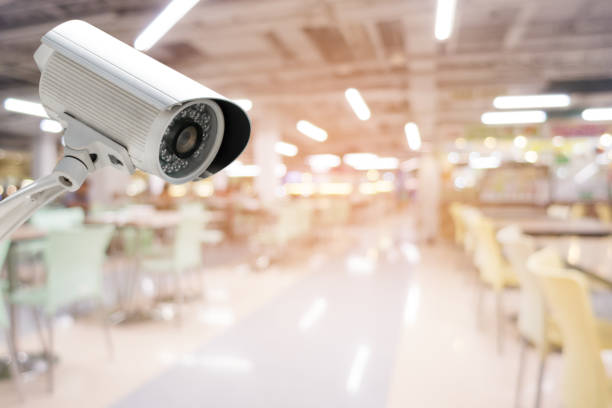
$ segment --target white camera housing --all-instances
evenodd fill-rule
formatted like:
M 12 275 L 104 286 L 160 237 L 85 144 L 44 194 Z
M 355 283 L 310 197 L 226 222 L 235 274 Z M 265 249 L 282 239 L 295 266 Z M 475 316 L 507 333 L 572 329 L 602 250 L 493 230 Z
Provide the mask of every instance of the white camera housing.
M 171 183 L 178 184 L 212 175 L 225 167 L 238 157 L 246 146 L 250 135 L 250 121 L 245 112 L 235 103 L 85 22 L 74 20 L 63 23 L 45 34 L 34 58 L 41 72 L 39 91 L 42 104 L 51 118 L 58 120 L 70 129 L 72 123 L 80 122 L 124 148 L 131 163 L 123 163 L 125 158 L 110 157 L 98 158 L 96 154 L 90 154 L 92 161 L 109 159 L 112 165 L 130 170 L 134 167 L 158 176 Z

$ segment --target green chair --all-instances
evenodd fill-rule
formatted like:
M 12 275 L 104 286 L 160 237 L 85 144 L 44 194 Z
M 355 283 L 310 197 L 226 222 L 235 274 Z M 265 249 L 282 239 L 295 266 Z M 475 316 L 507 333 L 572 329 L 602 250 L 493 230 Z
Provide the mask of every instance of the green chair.
M 79 207 L 73 207 L 71 208 L 44 208 L 35 213 L 31 218 L 30 223 L 37 228 L 47 231 L 62 230 L 79 226 L 83 224 L 85 217 L 83 209 Z
M 45 207 L 34 214 L 30 220 L 30 224 L 36 228 L 45 231 L 49 231 L 62 230 L 79 226 L 83 224 L 85 218 L 85 214 L 82 208 L 78 207 L 67 208 L 59 207 Z M 40 262 L 42 254 L 46 245 L 46 239 L 38 239 L 25 242 L 21 242 L 15 247 L 13 256 L 17 257 L 21 263 L 26 263 L 35 264 Z
M 89 226 L 60 231 L 54 231 L 49 234 L 44 252 L 44 259 L 47 272 L 45 285 L 37 287 L 25 287 L 17 289 L 9 298 L 12 303 L 22 305 L 32 309 L 45 353 L 49 357 L 48 386 L 49 390 L 53 391 L 53 318 L 60 309 L 71 305 L 78 301 L 93 300 L 97 302 L 102 316 L 107 345 L 112 356 L 112 346 L 109 329 L 103 310 L 103 277 L 102 268 L 106 255 L 106 251 L 114 230 L 114 226 Z M 48 334 L 45 340 L 40 319 L 41 315 L 45 317 L 48 328 Z
M 4 333 L 6 339 L 9 356 L 9 369 L 17 390 L 21 399 L 23 400 L 23 396 L 21 378 L 18 367 L 17 352 L 10 333 L 10 322 L 3 298 L 0 295 L 0 328 Z M 0 267 L 4 264 L 10 244 L 10 240 L 5 240 L 0 243 Z M 5 287 L 4 282 L 0 280 L 0 290 L 4 291 Z
M 143 272 L 156 275 L 168 275 L 174 279 L 175 297 L 178 304 L 178 317 L 180 322 L 185 290 L 184 285 L 184 276 L 187 272 L 200 270 L 202 263 L 202 252 L 200 238 L 201 232 L 205 224 L 205 218 L 195 214 L 185 214 L 176 229 L 173 244 L 169 251 L 164 254 L 162 250 L 160 255 L 155 255 L 149 256 L 143 259 L 141 265 Z

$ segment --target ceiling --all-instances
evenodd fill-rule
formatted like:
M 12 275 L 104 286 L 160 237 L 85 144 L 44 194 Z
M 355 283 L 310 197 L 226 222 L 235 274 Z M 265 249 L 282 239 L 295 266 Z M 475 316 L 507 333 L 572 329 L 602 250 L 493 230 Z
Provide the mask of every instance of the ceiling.
M 481 112 L 492 109 L 492 98 L 498 95 L 539 93 L 548 90 L 573 92 L 572 113 L 580 106 L 599 106 L 612 103 L 612 3 L 608 0 L 458 0 L 454 32 L 446 43 L 437 43 L 433 37 L 435 0 L 203 0 L 147 53 L 230 98 L 251 98 L 254 138 L 261 132 L 278 131 L 282 140 L 297 144 L 302 153 L 344 153 L 354 151 L 371 151 L 383 155 L 409 156 L 402 128 L 407 121 L 416 121 L 427 144 L 458 137 L 466 124 L 478 122 Z M 38 72 L 32 57 L 42 35 L 58 23 L 75 18 L 83 19 L 130 44 L 165 5 L 168 0 L 0 0 L 0 98 L 15 96 L 36 100 Z M 39 133 L 37 119 L 0 111 L 0 148 L 27 149 Z M 370 121 L 358 121 L 344 98 L 345 88 L 358 87 L 373 113 Z M 296 132 L 295 123 L 303 118 L 329 131 L 329 140 L 319 144 Z

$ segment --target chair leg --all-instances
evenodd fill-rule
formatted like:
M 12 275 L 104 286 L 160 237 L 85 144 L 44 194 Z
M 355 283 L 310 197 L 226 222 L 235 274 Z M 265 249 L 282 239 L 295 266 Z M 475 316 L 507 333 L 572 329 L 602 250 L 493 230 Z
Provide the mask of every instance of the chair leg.
M 522 383 L 524 372 L 526 354 L 527 346 L 527 340 L 521 337 L 520 342 L 520 346 L 519 363 L 517 380 L 515 394 L 515 402 L 514 404 L 515 408 L 518 408 L 520 404 L 520 399 L 522 388 Z
M 540 352 L 540 357 L 538 371 L 538 376 L 535 402 L 534 407 L 539 408 L 541 404 L 542 385 L 545 372 L 546 354 Z
M 477 294 L 476 305 L 476 313 L 477 325 L 479 329 L 483 329 L 483 307 L 485 291 L 486 289 L 482 282 L 477 282 L 476 287 Z
M 184 297 L 183 286 L 183 275 L 184 274 L 180 273 L 176 275 L 176 287 L 177 305 L 178 303 L 176 316 L 177 318 L 177 324 L 181 324 L 183 316 Z
M 53 316 L 47 316 L 48 336 L 48 349 L 46 357 L 48 362 L 47 377 L 47 388 L 49 393 L 52 393 L 54 389 L 54 327 Z
M 33 318 L 34 321 L 36 326 L 37 332 L 41 346 L 46 356 L 49 352 L 49 346 L 45 338 L 45 337 L 41 321 L 40 313 L 37 309 L 33 308 L 32 310 Z
M 23 391 L 22 380 L 21 375 L 19 371 L 19 364 L 17 356 L 17 352 L 12 340 L 10 333 L 7 331 L 6 335 L 7 345 L 9 356 L 9 367 L 10 373 L 15 385 L 18 394 L 21 401 L 23 402 L 25 399 Z
M 503 291 L 499 290 L 495 293 L 496 299 L 496 303 L 497 325 L 497 351 L 500 355 L 503 351 L 504 332 L 504 328 L 505 324 L 504 319 L 505 318 L 503 308 Z
M 98 305 L 101 322 L 103 327 L 105 340 L 110 360 L 113 360 L 114 356 L 114 347 L 111 334 L 110 327 L 110 323 L 109 323 L 105 308 L 102 300 L 100 300 Z

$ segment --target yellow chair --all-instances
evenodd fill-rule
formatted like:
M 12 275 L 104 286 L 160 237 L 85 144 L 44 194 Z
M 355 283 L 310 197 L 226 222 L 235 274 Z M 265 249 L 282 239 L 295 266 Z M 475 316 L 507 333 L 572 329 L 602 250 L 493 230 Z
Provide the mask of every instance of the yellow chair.
M 563 338 L 563 354 L 564 360 L 562 389 L 564 406 L 568 408 L 605 408 L 610 407 L 612 400 L 612 386 L 611 378 L 607 377 L 601 357 L 602 341 L 597 321 L 594 317 L 589 300 L 588 285 L 587 280 L 577 272 L 570 269 L 556 268 L 548 268 L 537 273 L 552 313 L 559 325 Z
M 503 304 L 503 293 L 506 288 L 517 286 L 518 282 L 516 275 L 502 255 L 501 248 L 496 238 L 496 234 L 495 227 L 492 220 L 486 217 L 481 216 L 477 222 L 476 229 L 476 239 L 475 262 L 479 272 L 480 281 L 486 286 L 491 288 L 495 294 L 497 322 L 497 342 L 498 352 L 502 352 L 503 346 L 504 317 Z M 482 305 L 484 293 L 484 287 L 479 291 L 478 304 L 478 312 L 479 321 L 481 321 L 482 311 Z
M 571 219 L 577 219 L 584 218 L 586 215 L 587 209 L 585 204 L 580 203 L 576 203 L 571 206 L 570 210 L 570 214 L 569 214 Z
M 555 204 L 553 204 L 547 207 L 547 216 L 551 218 L 560 219 L 566 219 L 570 218 L 570 214 L 571 210 L 569 206 L 565 205 Z
M 608 223 L 612 223 L 612 207 L 607 203 L 600 202 L 595 204 L 595 211 L 597 215 L 598 218 L 603 222 Z
M 464 233 L 464 248 L 467 254 L 472 254 L 475 252 L 476 247 L 478 222 L 482 216 L 481 212 L 477 209 L 473 207 L 469 206 L 462 206 L 460 209 L 460 214 L 463 224 L 465 228 Z
M 464 245 L 465 231 L 465 227 L 463 218 L 461 214 L 462 209 L 463 205 L 457 202 L 450 203 L 449 211 L 453 222 L 454 228 L 454 235 L 455 243 L 462 246 Z
M 520 284 L 520 297 L 518 321 L 518 329 L 521 343 L 519 364 L 515 396 L 515 406 L 517 406 L 521 395 L 523 375 L 527 345 L 533 345 L 539 357 L 538 376 L 534 406 L 539 407 L 541 399 L 541 387 L 546 358 L 551 346 L 557 347 L 561 346 L 560 332 L 548 314 L 544 297 L 536 277 L 527 266 L 527 260 L 535 251 L 536 245 L 532 238 L 524 234 L 518 226 L 513 225 L 504 228 L 497 233 L 498 240 L 502 245 L 504 253 L 515 271 Z M 546 266 L 561 267 L 563 263 L 556 253 L 549 249 L 535 257 L 530 266 L 538 270 Z

